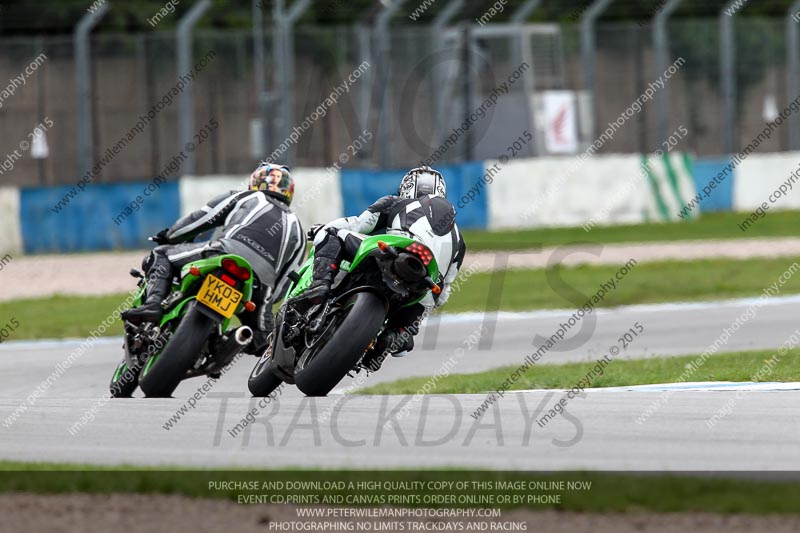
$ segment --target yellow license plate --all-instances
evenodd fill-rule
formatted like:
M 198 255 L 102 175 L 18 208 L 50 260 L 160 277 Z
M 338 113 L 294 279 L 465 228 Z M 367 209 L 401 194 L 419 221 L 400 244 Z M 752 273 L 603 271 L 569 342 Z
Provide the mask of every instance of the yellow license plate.
M 242 299 L 243 294 L 213 275 L 208 275 L 205 280 L 197 296 L 198 301 L 229 319 L 235 312 Z

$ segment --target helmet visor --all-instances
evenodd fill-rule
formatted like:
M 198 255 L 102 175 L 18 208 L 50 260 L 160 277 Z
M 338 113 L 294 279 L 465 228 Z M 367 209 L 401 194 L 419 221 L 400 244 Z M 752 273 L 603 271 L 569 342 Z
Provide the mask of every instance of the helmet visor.
M 250 190 L 279 192 L 284 194 L 291 188 L 291 177 L 286 167 L 274 166 L 269 165 L 258 168 L 251 176 L 250 185 Z

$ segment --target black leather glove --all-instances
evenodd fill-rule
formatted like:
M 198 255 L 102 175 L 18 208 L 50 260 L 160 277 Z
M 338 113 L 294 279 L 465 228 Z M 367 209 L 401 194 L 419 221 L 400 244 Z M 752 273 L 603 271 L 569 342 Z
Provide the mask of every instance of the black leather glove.
M 159 245 L 169 244 L 169 240 L 167 234 L 170 228 L 165 228 L 159 232 L 154 236 L 149 237 L 149 240 Z

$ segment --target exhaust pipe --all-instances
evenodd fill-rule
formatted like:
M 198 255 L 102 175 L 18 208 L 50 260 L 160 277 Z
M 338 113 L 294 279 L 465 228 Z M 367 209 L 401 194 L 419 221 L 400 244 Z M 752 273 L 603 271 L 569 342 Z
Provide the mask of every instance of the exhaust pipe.
M 237 344 L 241 346 L 245 346 L 250 343 L 253 337 L 253 332 L 251 328 L 247 326 L 242 326 L 237 329 L 234 335 L 234 338 Z
M 228 365 L 237 355 L 241 353 L 244 349 L 251 341 L 253 337 L 253 332 L 251 328 L 247 326 L 240 326 L 233 334 L 226 338 L 216 351 L 216 357 L 217 363 L 214 369 L 216 371 Z

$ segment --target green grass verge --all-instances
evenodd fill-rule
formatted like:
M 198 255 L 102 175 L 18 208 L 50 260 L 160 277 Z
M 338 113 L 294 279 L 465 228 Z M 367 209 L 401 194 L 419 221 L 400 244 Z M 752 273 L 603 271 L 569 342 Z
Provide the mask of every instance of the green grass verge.
M 637 264 L 598 305 L 604 307 L 632 304 L 677 301 L 696 301 L 760 295 L 765 288 L 771 285 L 797 260 L 800 269 L 800 258 L 782 258 L 778 259 L 753 259 L 734 261 L 726 259 L 683 262 L 674 261 Z M 522 310 L 564 308 L 577 308 L 598 291 L 601 283 L 607 283 L 620 269 L 616 266 L 584 266 L 547 269 L 505 271 L 499 308 L 506 310 Z M 445 307 L 446 312 L 481 311 L 489 308 L 490 284 L 494 275 L 498 279 L 502 274 L 480 273 L 464 281 Z M 800 276 L 793 276 L 780 289 L 782 295 L 800 292 Z M 568 286 L 555 291 L 548 280 L 548 276 L 557 284 L 561 279 Z
M 677 301 L 695 301 L 760 295 L 765 288 L 774 283 L 799 258 L 755 259 L 735 261 L 725 259 L 684 262 L 657 262 L 637 264 L 597 306 L 604 307 L 632 304 Z M 499 304 L 501 310 L 516 311 L 561 308 L 577 308 L 598 291 L 601 283 L 608 283 L 620 268 L 616 266 L 585 266 L 551 269 L 513 270 L 502 273 L 480 273 L 461 281 L 444 310 L 449 313 L 494 309 L 490 306 L 491 282 L 504 275 Z M 125 294 L 99 297 L 54 297 L 0 303 L 0 326 L 14 318 L 21 325 L 9 334 L 9 339 L 59 338 L 67 337 L 84 338 L 99 325 L 125 298 Z M 780 289 L 781 294 L 800 293 L 800 276 L 792 276 Z M 119 335 L 123 330 L 118 320 L 105 331 L 105 335 Z M 563 281 L 567 286 L 555 291 L 547 278 Z
M 253 481 L 263 482 L 288 481 L 382 482 L 411 481 L 467 481 L 470 487 L 462 491 L 443 491 L 452 494 L 473 494 L 517 495 L 525 499 L 532 494 L 561 494 L 560 503 L 443 504 L 418 504 L 410 507 L 485 507 L 504 508 L 525 507 L 536 510 L 551 509 L 582 512 L 700 512 L 755 514 L 799 514 L 797 502 L 800 497 L 800 483 L 744 479 L 704 478 L 678 475 L 569 472 L 548 473 L 469 471 L 315 471 L 211 471 L 179 470 L 175 471 L 94 469 L 87 471 L 78 471 L 78 466 L 59 465 L 0 463 L 0 492 L 63 493 L 73 492 L 182 494 L 191 497 L 236 500 L 239 495 L 276 493 L 268 490 L 248 491 L 210 489 L 210 482 Z M 589 490 L 532 490 L 528 488 L 480 491 L 474 489 L 471 483 L 484 481 L 562 482 L 579 481 L 591 483 Z M 396 494 L 423 496 L 442 493 L 431 489 L 395 491 L 380 489 L 370 491 L 333 488 L 321 490 L 311 489 L 290 491 L 294 494 L 340 495 L 355 494 L 385 495 Z
M 593 378 L 588 388 L 675 382 L 685 372 L 687 364 L 697 359 L 697 355 L 677 357 L 664 357 L 628 360 L 613 360 L 603 368 L 603 375 Z M 777 350 L 746 351 L 711 355 L 691 374 L 691 381 L 750 381 L 757 372 L 765 367 L 766 361 L 777 354 Z M 570 389 L 591 370 L 599 366 L 594 362 L 563 364 L 538 364 L 532 367 L 510 386 L 508 390 L 519 390 L 539 388 Z M 482 393 L 496 390 L 519 366 L 507 366 L 479 373 L 469 374 L 453 374 L 438 379 L 432 393 L 441 394 L 464 393 Z M 761 381 L 800 382 L 800 348 L 788 350 L 785 355 L 779 355 L 771 373 L 765 375 Z M 357 394 L 416 394 L 431 377 L 417 377 L 379 384 L 358 390 Z M 526 354 L 520 354 L 521 361 Z M 546 361 L 546 354 L 541 361 Z
M 553 246 L 583 242 L 610 243 L 633 242 L 647 242 L 706 239 L 732 239 L 743 238 L 796 236 L 796 229 L 800 223 L 800 211 L 778 211 L 770 213 L 743 233 L 737 226 L 745 218 L 745 214 L 732 212 L 704 214 L 699 219 L 668 223 L 654 223 L 614 226 L 597 226 L 587 233 L 582 227 L 497 231 L 464 231 L 464 236 L 470 251 L 511 250 L 531 249 L 538 245 L 545 246 Z
M 105 320 L 107 324 L 114 321 L 104 333 L 105 336 L 121 335 L 123 331 L 122 323 L 118 320 L 107 320 L 115 309 L 127 299 L 127 293 L 103 296 L 56 296 L 44 298 L 24 299 L 0 302 L 0 325 L 7 323 L 13 318 L 19 323 L 19 327 L 11 331 L 7 340 L 51 338 L 85 338 Z

